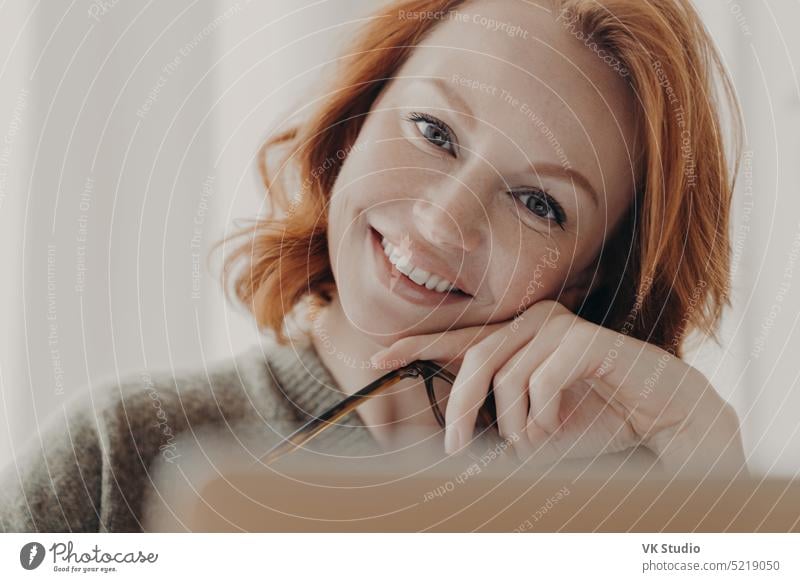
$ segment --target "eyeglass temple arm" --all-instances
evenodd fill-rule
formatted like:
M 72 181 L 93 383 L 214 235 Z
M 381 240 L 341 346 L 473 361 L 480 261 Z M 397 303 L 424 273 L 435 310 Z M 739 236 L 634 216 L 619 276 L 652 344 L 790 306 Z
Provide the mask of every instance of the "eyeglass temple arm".
M 456 376 L 431 360 L 419 360 L 414 363 L 420 367 L 424 374 L 426 387 L 433 412 L 440 426 L 444 429 L 446 424 L 445 420 L 438 405 L 436 405 L 436 399 L 432 382 L 435 377 L 441 377 L 448 381 L 452 386 L 455 382 Z M 478 416 L 486 429 L 496 424 L 496 420 L 491 411 L 495 409 L 494 395 L 493 390 L 493 382 L 492 380 L 483 404 L 479 409 Z
M 267 452 L 262 458 L 265 465 L 269 465 L 282 456 L 296 449 L 349 413 L 367 399 L 383 392 L 400 380 L 405 378 L 418 376 L 423 371 L 419 361 L 414 364 L 392 371 L 372 382 L 357 392 L 349 396 L 335 406 L 327 410 L 319 416 L 313 418 L 293 432 Z
M 286 454 L 298 448 L 320 433 L 334 424 L 338 420 L 352 411 L 368 398 L 380 394 L 403 378 L 424 376 L 426 389 L 436 419 L 443 429 L 445 425 L 445 420 L 436 404 L 433 385 L 433 377 L 442 377 L 452 385 L 456 376 L 431 360 L 418 360 L 401 368 L 391 371 L 345 399 L 335 406 L 327 410 L 317 417 L 313 418 L 286 437 L 261 457 L 265 465 L 269 465 Z M 478 415 L 487 427 L 494 423 L 494 419 L 486 407 L 482 406 Z M 493 409 L 493 392 L 490 388 L 487 400 Z

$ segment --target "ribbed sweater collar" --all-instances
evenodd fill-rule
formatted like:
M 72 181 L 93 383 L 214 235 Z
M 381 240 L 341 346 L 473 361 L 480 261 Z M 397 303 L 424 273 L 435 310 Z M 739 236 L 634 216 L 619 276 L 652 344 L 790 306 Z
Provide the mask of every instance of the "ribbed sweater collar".
M 271 375 L 302 423 L 316 417 L 345 398 L 346 396 L 320 358 L 312 342 L 305 340 L 293 341 L 286 345 L 281 345 L 269 336 L 263 343 L 263 350 Z M 358 414 L 354 411 L 339 420 L 336 426 L 328 428 L 311 442 L 311 448 L 316 449 L 315 442 L 326 447 L 335 447 L 337 451 L 369 454 L 379 453 L 382 449 Z

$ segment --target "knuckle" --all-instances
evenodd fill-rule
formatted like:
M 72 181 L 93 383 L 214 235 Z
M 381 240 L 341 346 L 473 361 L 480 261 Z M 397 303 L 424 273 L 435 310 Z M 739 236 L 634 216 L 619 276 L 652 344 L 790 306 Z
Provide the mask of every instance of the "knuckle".
M 493 380 L 493 384 L 496 390 L 500 385 L 504 387 L 509 384 L 509 380 L 511 379 L 511 370 L 508 366 L 508 364 L 506 364 L 495 374 Z
M 577 321 L 575 327 L 575 332 L 585 339 L 594 339 L 602 329 L 598 326 L 596 326 L 576 316 Z
M 464 354 L 464 361 L 468 363 L 477 364 L 484 362 L 490 356 L 490 350 L 485 342 L 479 342 L 467 348 Z
M 550 299 L 544 299 L 539 301 L 535 304 L 534 308 L 540 311 L 548 310 L 553 310 L 557 309 L 561 304 L 554 300 Z
M 552 332 L 555 330 L 566 330 L 572 322 L 573 319 L 562 313 L 554 313 L 549 316 L 543 326 L 548 332 Z
M 493 381 L 495 387 L 511 388 L 523 385 L 524 381 L 522 374 L 519 368 L 509 367 L 504 366 L 495 376 Z
M 580 326 L 576 326 L 567 333 L 561 346 L 562 351 L 568 351 L 573 353 L 577 352 L 581 352 L 588 346 L 592 339 L 592 335 L 591 331 L 587 330 Z
M 591 337 L 591 330 L 588 330 L 575 320 L 575 316 L 560 316 L 551 323 L 551 332 L 554 338 L 558 338 L 558 343 L 555 347 L 557 353 L 566 350 L 572 350 L 580 348 L 580 346 L 587 344 Z
M 540 392 L 540 387 L 547 386 L 553 382 L 553 369 L 552 360 L 551 360 L 544 363 L 538 370 L 534 372 L 528 380 L 527 387 L 531 400 Z
M 392 347 L 392 348 L 401 351 L 406 351 L 414 347 L 415 343 L 413 338 L 409 337 L 398 339 Z
M 545 299 L 535 303 L 535 308 L 539 311 L 552 316 L 568 313 L 572 313 L 564 304 L 552 299 Z
M 576 326 L 579 319 L 576 315 L 571 312 L 566 312 L 562 311 L 557 313 L 552 316 L 551 321 L 560 326 L 568 329 Z

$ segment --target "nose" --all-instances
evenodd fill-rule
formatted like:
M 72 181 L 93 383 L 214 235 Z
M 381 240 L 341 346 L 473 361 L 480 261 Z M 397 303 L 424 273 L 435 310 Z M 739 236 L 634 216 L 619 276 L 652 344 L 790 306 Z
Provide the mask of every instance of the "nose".
M 449 188 L 437 188 L 431 195 L 418 199 L 414 203 L 412 213 L 417 228 L 420 234 L 433 245 L 465 252 L 475 251 L 480 246 L 481 234 L 481 223 L 485 223 L 488 218 L 487 210 L 477 194 L 461 184 L 451 184 Z

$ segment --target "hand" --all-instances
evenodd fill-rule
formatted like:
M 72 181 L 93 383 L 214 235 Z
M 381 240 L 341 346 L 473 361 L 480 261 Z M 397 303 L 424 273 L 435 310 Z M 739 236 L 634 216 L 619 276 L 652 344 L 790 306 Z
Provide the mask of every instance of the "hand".
M 572 457 L 592 457 L 641 445 L 654 452 L 666 470 L 678 472 L 747 472 L 736 414 L 699 371 L 656 346 L 583 320 L 555 301 L 540 301 L 511 321 L 401 339 L 373 357 L 373 364 L 426 359 L 442 363 L 461 362 L 447 403 L 445 445 L 449 454 L 461 449 L 471 440 L 478 411 L 491 387 L 494 393 L 500 436 L 514 439 L 514 451 L 521 460 L 534 455 L 554 461 Z

